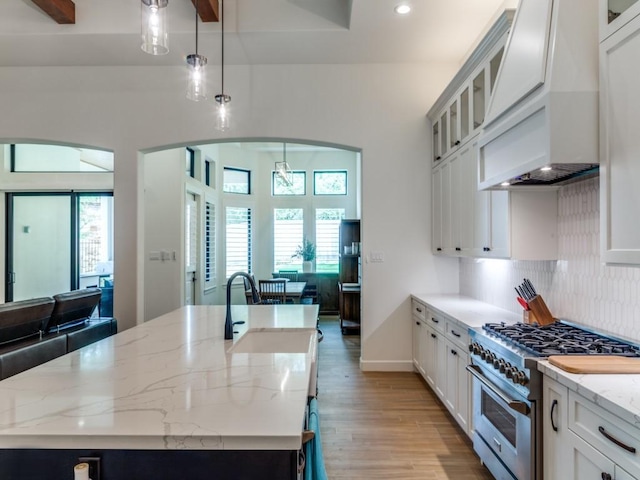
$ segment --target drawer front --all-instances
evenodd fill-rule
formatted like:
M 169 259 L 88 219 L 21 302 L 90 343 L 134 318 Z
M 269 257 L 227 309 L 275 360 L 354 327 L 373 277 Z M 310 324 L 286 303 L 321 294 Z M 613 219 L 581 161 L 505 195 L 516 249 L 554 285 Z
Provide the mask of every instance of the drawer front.
M 446 320 L 446 335 L 449 340 L 466 351 L 469 343 L 468 328 L 465 326 L 463 326 L 457 322 L 452 320 Z
M 421 320 L 425 320 L 426 318 L 427 313 L 427 309 L 425 305 L 415 300 L 412 300 L 412 307 L 413 315 Z
M 427 311 L 427 316 L 425 320 L 425 323 L 430 326 L 439 333 L 446 334 L 446 328 L 447 320 L 442 316 L 434 313 L 432 310 Z
M 640 430 L 633 425 L 608 412 L 576 393 L 571 391 L 569 395 L 569 429 L 571 430 L 624 469 L 628 471 L 640 471 Z

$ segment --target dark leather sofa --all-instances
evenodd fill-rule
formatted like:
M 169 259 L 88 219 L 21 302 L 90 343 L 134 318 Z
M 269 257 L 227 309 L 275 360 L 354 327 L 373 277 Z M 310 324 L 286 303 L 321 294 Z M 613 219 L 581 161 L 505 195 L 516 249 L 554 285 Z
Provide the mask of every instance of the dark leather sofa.
M 89 288 L 56 295 L 52 298 L 46 297 L 0 304 L 0 380 L 6 378 L 117 333 L 117 321 L 110 317 L 90 318 L 100 301 L 101 291 L 97 288 Z

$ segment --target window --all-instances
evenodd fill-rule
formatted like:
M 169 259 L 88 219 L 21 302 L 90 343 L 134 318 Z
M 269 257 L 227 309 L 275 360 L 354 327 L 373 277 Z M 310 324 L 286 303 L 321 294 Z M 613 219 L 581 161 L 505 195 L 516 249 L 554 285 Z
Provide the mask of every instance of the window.
M 341 208 L 332 208 L 328 209 L 316 209 L 316 272 L 338 272 L 339 266 L 339 231 L 340 221 L 345 218 L 345 209 Z
M 205 209 L 205 217 L 204 248 L 204 260 L 205 284 L 216 280 L 216 251 L 215 230 L 216 226 L 215 221 L 215 205 L 209 202 L 206 202 Z
M 188 148 L 186 148 L 185 169 L 186 174 L 188 177 L 195 178 L 195 150 Z
M 288 208 L 282 209 L 276 208 L 274 211 L 274 272 L 281 270 L 301 270 L 303 258 L 291 258 L 298 246 L 302 244 L 303 236 L 303 209 L 297 208 Z
M 237 271 L 252 272 L 252 260 L 251 256 L 252 246 L 252 226 L 251 209 L 243 207 L 227 207 L 226 210 L 226 277 L 228 278 Z
M 225 167 L 224 170 L 223 191 L 227 193 L 250 194 L 251 191 L 250 186 L 250 171 L 241 169 Z
M 347 172 L 343 170 L 339 171 L 314 171 L 314 195 L 347 195 Z
M 114 156 L 112 152 L 100 150 L 56 145 L 30 144 L 12 144 L 10 148 L 11 172 L 113 172 Z
M 212 165 L 212 161 L 207 159 L 206 161 L 205 159 L 205 185 L 208 186 L 212 186 L 211 169 Z
M 272 174 L 272 193 L 274 196 L 283 195 L 306 195 L 306 172 L 292 172 L 291 177 L 292 183 L 289 185 L 283 181 L 283 179 L 274 171 Z

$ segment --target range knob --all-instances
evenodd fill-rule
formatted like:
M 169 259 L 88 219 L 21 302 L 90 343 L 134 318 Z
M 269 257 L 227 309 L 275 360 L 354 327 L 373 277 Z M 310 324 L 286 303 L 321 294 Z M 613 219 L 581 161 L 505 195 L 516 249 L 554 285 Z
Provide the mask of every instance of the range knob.
M 499 370 L 501 373 L 505 373 L 507 364 L 503 359 L 500 359 L 498 363 L 499 363 Z
M 494 359 L 493 364 L 494 369 L 499 369 L 500 366 L 500 362 L 504 360 L 500 359 L 496 359 L 498 358 Z
M 515 372 L 517 372 L 517 368 L 512 366 L 511 364 L 507 362 L 505 369 L 505 374 L 507 378 L 512 378 Z
M 528 384 L 529 380 L 525 374 L 525 373 L 521 371 L 514 377 L 514 381 L 519 384 L 525 386 Z
M 496 360 L 497 357 L 496 356 L 493 352 L 489 352 L 487 355 L 486 362 L 490 364 L 493 364 Z

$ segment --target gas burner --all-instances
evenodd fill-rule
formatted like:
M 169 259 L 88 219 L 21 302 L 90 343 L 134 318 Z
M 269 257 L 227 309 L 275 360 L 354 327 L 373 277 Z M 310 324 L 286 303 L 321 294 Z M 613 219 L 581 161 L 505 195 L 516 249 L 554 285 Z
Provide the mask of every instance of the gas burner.
M 488 334 L 497 336 L 506 342 L 521 348 L 537 356 L 562 355 L 617 355 L 631 357 L 640 357 L 640 350 L 637 346 L 564 323 L 557 322 L 546 326 L 539 326 L 535 324 L 516 323 L 511 325 L 491 323 L 486 324 L 482 327 Z

